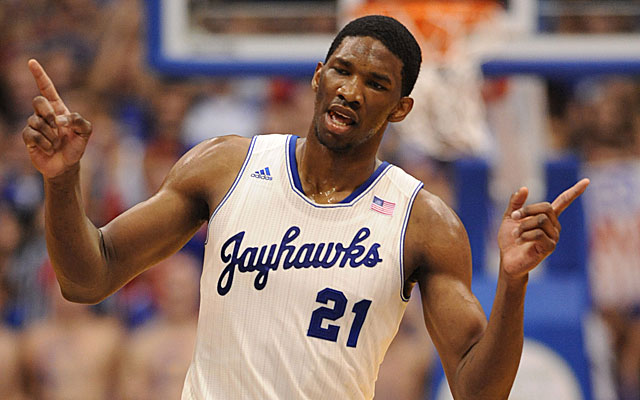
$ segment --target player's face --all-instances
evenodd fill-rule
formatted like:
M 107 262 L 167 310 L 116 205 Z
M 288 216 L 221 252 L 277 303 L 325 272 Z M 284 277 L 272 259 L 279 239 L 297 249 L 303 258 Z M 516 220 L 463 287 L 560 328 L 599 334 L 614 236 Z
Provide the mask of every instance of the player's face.
M 382 134 L 388 122 L 396 122 L 402 120 L 410 110 L 413 103 L 411 98 L 401 96 L 402 74 L 402 61 L 390 51 L 379 40 L 369 37 L 346 37 L 324 65 L 319 63 L 312 82 L 312 86 L 316 92 L 314 119 L 311 134 L 315 134 L 320 142 L 332 150 L 347 151 Z

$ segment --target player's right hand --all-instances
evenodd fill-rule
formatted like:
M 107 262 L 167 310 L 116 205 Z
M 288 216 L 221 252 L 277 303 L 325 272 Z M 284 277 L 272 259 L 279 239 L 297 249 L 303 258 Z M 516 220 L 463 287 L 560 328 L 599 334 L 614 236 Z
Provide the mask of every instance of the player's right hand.
M 42 67 L 36 60 L 32 59 L 27 63 L 41 94 L 33 99 L 34 114 L 29 117 L 26 125 L 22 132 L 23 139 L 35 168 L 47 179 L 56 177 L 76 166 L 83 154 L 92 131 L 91 123 L 77 113 L 71 113 L 58 94 L 51 80 Z

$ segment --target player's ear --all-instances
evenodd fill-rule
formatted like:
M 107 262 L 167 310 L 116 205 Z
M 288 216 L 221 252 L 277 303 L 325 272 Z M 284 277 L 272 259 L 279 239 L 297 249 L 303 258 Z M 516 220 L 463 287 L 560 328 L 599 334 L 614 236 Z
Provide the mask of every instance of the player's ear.
M 413 107 L 414 101 L 411 97 L 406 96 L 401 98 L 398 104 L 389 116 L 388 120 L 391 122 L 399 122 L 405 119 L 405 118 L 409 113 Z
M 322 71 L 323 64 L 322 62 L 318 62 L 313 77 L 312 76 L 311 86 L 314 92 L 318 90 L 319 85 L 320 75 L 321 69 Z

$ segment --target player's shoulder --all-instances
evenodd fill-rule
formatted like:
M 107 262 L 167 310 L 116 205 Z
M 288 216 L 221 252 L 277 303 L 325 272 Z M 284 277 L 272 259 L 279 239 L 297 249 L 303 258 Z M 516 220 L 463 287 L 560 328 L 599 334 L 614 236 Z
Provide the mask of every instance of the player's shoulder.
M 165 179 L 160 191 L 177 193 L 200 204 L 206 203 L 209 208 L 213 208 L 231 186 L 246 158 L 249 147 L 252 139 L 236 136 L 221 136 L 204 141 L 196 145 L 186 152 L 175 164 Z
M 176 164 L 169 176 L 169 179 L 176 180 L 183 184 L 193 183 L 197 186 L 201 186 L 205 182 L 216 182 L 222 180 L 229 175 L 235 176 L 240 169 L 246 157 L 248 149 L 252 139 L 233 135 L 221 136 L 206 140 L 196 145 L 184 154 Z
M 187 153 L 190 157 L 186 161 L 206 162 L 224 165 L 228 163 L 232 163 L 243 162 L 246 156 L 252 139 L 235 135 L 228 135 L 212 138 L 204 141 L 195 146 Z
M 448 205 L 438 196 L 430 192 L 423 187 L 417 194 L 411 211 L 410 222 L 418 225 L 424 228 L 433 227 L 444 229 L 445 231 L 439 233 L 454 233 L 463 227 L 461 222 L 454 210 Z
M 470 248 L 465 227 L 453 209 L 438 196 L 423 188 L 419 191 L 413 204 L 406 233 L 405 242 L 406 255 L 410 261 L 417 265 L 427 265 L 431 267 L 446 265 L 446 261 L 453 255 L 466 257 L 470 256 Z
M 181 162 L 192 167 L 196 171 L 202 170 L 208 175 L 207 178 L 211 178 L 211 173 L 215 173 L 216 177 L 226 174 L 230 174 L 235 177 L 246 160 L 253 154 L 278 149 L 288 143 L 296 143 L 288 141 L 296 136 L 280 134 L 264 134 L 249 138 L 233 135 L 216 137 L 202 142 L 187 153 Z

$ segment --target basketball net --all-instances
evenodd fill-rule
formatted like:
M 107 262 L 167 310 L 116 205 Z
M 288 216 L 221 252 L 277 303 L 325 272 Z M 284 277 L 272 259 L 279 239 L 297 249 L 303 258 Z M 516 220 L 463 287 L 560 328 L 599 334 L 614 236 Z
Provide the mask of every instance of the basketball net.
M 395 125 L 395 129 L 402 135 L 402 139 L 415 146 L 419 146 L 425 153 L 439 160 L 450 161 L 461 157 L 486 155 L 493 145 L 485 117 L 485 109 L 481 94 L 482 78 L 479 57 L 472 51 L 469 39 L 471 35 L 481 29 L 489 29 L 492 20 L 503 9 L 494 1 L 462 1 L 368 0 L 351 8 L 351 17 L 375 14 L 392 16 L 407 26 L 417 39 L 422 49 L 423 61 L 421 71 L 412 94 L 415 100 L 414 108 L 403 122 Z

